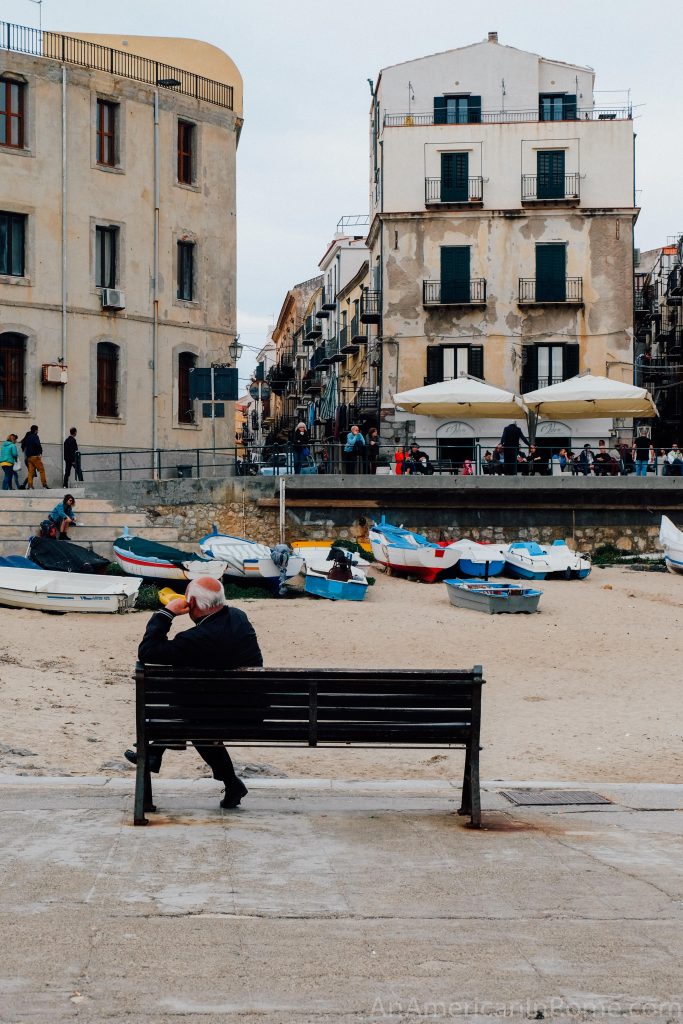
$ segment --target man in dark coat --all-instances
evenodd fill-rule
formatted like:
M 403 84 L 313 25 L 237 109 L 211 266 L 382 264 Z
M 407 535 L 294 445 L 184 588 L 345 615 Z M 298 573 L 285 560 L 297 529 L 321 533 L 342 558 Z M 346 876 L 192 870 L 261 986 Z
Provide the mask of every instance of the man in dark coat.
M 48 488 L 45 470 L 42 459 L 43 448 L 38 433 L 38 425 L 32 425 L 29 431 L 22 440 L 21 444 L 24 454 L 28 472 L 27 489 L 33 489 L 33 480 L 37 473 L 40 477 L 43 488 Z
M 513 422 L 506 426 L 503 430 L 500 443 L 503 446 L 505 475 L 515 475 L 517 471 L 517 466 L 520 442 L 522 439 L 528 446 L 529 442 L 520 428 Z
M 209 577 L 201 577 L 189 583 L 184 598 L 174 599 L 151 617 L 138 650 L 138 660 L 148 663 L 200 669 L 232 669 L 242 667 L 261 667 L 263 660 L 255 632 L 244 612 L 227 606 L 221 582 Z M 195 744 L 196 750 L 212 770 L 214 778 L 225 783 L 225 795 L 220 807 L 234 808 L 249 791 L 236 775 L 230 756 L 222 743 L 214 744 Z M 168 634 L 175 617 L 188 613 L 195 626 L 169 639 Z M 160 770 L 164 748 L 153 747 L 150 758 L 150 770 L 156 772 Z M 125 756 L 131 763 L 137 763 L 137 752 L 126 749 Z
M 75 466 L 75 480 L 82 482 L 83 478 L 80 461 L 80 453 L 77 440 L 76 441 L 77 427 L 72 427 L 67 438 L 63 441 L 63 452 L 65 468 L 63 485 L 65 488 L 69 486 L 69 478 L 72 470 Z

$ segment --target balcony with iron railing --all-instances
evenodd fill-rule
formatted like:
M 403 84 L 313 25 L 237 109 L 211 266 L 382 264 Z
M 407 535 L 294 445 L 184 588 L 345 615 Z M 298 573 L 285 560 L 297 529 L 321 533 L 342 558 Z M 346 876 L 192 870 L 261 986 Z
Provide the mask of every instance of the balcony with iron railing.
M 360 310 L 360 321 L 364 324 L 378 324 L 381 320 L 381 293 L 377 290 L 371 290 L 367 289 L 362 292 Z
M 367 344 L 368 337 L 367 330 L 361 323 L 358 315 L 354 315 L 351 321 L 351 343 L 355 345 Z
M 344 325 L 340 330 L 339 335 L 339 350 L 342 355 L 347 357 L 358 353 L 359 349 L 359 345 L 353 342 L 351 336 L 351 329 L 348 325 Z
M 557 179 L 536 175 L 521 175 L 521 199 L 523 204 L 530 203 L 539 203 L 575 205 L 580 201 L 580 175 L 576 173 L 560 175 Z
M 45 31 L 0 21 L 0 49 L 51 59 L 63 64 L 76 66 L 95 71 L 99 71 L 184 95 L 232 110 L 233 106 L 233 87 L 178 68 L 123 50 L 119 50 L 90 41 L 50 31 Z
M 576 305 L 583 305 L 583 277 L 568 277 L 554 282 L 543 282 L 539 285 L 536 278 L 520 278 L 518 304 L 525 305 L 557 304 Z
M 368 388 L 360 388 L 356 393 L 354 397 L 354 404 L 359 412 L 373 412 L 379 410 L 379 393 L 376 389 Z
M 520 110 L 504 110 L 482 111 L 475 122 L 455 115 L 451 118 L 447 115 L 446 121 L 435 120 L 434 111 L 420 112 L 385 113 L 384 120 L 384 127 L 416 127 L 438 125 L 470 127 L 472 123 L 483 124 L 502 124 L 532 122 L 555 123 L 559 121 L 608 121 L 632 119 L 632 107 L 628 105 L 620 107 L 593 107 L 576 109 L 575 115 L 549 121 L 541 117 L 539 107 Z
M 327 300 L 326 289 L 323 287 L 321 297 L 319 301 L 320 303 L 314 314 L 315 317 L 320 320 L 329 318 L 330 314 L 330 310 L 336 308 L 336 304 L 329 305 L 331 304 Z
M 645 314 L 649 314 L 653 313 L 655 300 L 654 289 L 649 285 L 642 287 L 636 287 L 634 293 L 634 311 L 642 317 Z
M 425 178 L 425 205 L 456 205 L 479 206 L 483 204 L 483 176 L 469 177 L 461 182 L 451 182 L 439 177 L 434 178 L 430 177 Z
M 423 280 L 423 306 L 427 307 L 438 306 L 485 306 L 487 299 L 486 279 L 479 278 L 466 281 L 459 281 Z
M 337 303 L 334 296 L 329 289 L 325 287 L 323 290 L 321 305 L 322 310 L 329 312 L 336 310 Z
M 676 265 L 671 271 L 668 276 L 667 285 L 667 296 L 679 297 L 683 295 L 683 267 L 680 265 Z
M 307 342 L 315 341 L 322 337 L 322 328 L 319 322 L 316 320 L 314 315 L 309 315 L 305 321 L 305 332 L 304 336 Z

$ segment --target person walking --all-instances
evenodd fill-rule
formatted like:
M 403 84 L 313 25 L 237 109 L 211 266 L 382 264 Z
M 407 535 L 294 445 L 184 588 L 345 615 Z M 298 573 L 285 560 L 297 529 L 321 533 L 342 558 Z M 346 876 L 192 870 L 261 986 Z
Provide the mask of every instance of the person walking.
M 362 457 L 365 447 L 365 441 L 358 425 L 354 424 L 347 435 L 347 439 L 343 450 L 344 456 L 343 460 L 344 472 L 351 474 L 357 473 L 358 460 Z
M 83 481 L 80 459 L 80 452 L 76 438 L 77 434 L 77 427 L 72 427 L 67 438 L 63 441 L 63 454 L 65 467 L 63 485 L 65 488 L 69 486 L 69 480 L 72 469 L 75 469 L 75 479 L 78 483 Z
M 517 424 L 513 422 L 506 426 L 502 433 L 500 443 L 502 445 L 504 458 L 504 471 L 506 475 L 516 475 L 517 470 L 520 441 L 524 441 L 525 445 L 529 445 L 529 441 Z
M 43 448 L 38 433 L 38 425 L 32 425 L 29 432 L 25 436 L 22 442 L 22 446 L 24 453 L 28 471 L 27 489 L 33 489 L 33 481 L 36 474 L 39 474 L 43 488 L 48 489 L 44 465 L 42 459 Z
M 0 466 L 2 466 L 3 472 L 2 490 L 11 490 L 14 473 L 14 465 L 18 458 L 18 453 L 16 443 L 18 435 L 11 433 L 3 443 L 0 449 Z

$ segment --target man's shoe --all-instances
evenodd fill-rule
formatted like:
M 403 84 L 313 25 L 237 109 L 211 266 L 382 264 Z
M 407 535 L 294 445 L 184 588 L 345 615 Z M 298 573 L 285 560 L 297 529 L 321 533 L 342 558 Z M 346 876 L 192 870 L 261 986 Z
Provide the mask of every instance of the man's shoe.
M 248 789 L 240 779 L 236 778 L 227 785 L 224 798 L 220 801 L 220 807 L 227 809 L 236 808 L 240 803 L 242 798 L 247 795 Z
M 159 773 L 161 765 L 161 757 L 157 754 L 151 752 L 148 757 L 148 761 L 150 772 Z M 127 749 L 124 753 L 124 757 L 133 765 L 137 765 L 137 761 L 138 757 L 137 752 L 131 749 Z

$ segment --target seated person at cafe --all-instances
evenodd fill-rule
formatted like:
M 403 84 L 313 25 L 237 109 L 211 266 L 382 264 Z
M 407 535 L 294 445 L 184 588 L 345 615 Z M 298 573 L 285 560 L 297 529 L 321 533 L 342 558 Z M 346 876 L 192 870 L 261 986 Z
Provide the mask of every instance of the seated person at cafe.
M 547 459 L 537 448 L 536 444 L 530 444 L 527 459 L 531 475 L 545 475 L 548 471 L 548 463 Z
M 578 471 L 584 475 L 589 475 L 594 461 L 593 453 L 590 444 L 586 443 L 578 458 Z
M 619 466 L 615 458 L 608 451 L 604 440 L 598 441 L 598 451 L 594 454 L 593 469 L 596 476 L 609 475 L 617 475 L 619 471 Z
M 504 472 L 504 453 L 502 444 L 498 443 L 496 446 L 492 454 L 492 460 L 493 472 L 497 475 L 502 475 Z
M 490 450 L 486 450 L 482 458 L 482 474 L 490 474 L 494 472 L 493 456 Z

